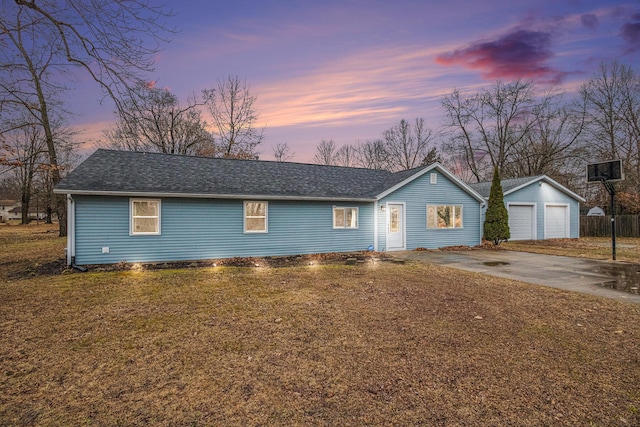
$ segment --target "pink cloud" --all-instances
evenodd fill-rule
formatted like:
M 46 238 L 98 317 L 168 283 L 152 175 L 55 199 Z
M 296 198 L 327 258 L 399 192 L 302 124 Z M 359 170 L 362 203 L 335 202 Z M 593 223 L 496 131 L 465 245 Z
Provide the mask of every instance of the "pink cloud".
M 547 62 L 554 56 L 551 50 L 551 34 L 547 32 L 526 30 L 520 29 L 511 32 L 494 40 L 476 43 L 464 48 L 440 55 L 436 59 L 436 63 L 446 66 L 458 65 L 475 70 L 480 70 L 482 77 L 486 79 L 512 79 L 527 78 L 555 83 L 560 82 L 566 74 L 549 66 Z

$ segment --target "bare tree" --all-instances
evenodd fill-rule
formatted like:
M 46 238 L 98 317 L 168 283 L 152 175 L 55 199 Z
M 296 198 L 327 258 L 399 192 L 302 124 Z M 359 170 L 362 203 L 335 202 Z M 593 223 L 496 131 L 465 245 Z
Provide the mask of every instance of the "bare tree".
M 387 169 L 390 167 L 388 154 L 385 147 L 385 141 L 380 138 L 372 140 L 367 140 L 362 143 L 357 143 L 355 153 L 356 154 L 355 165 L 366 168 L 375 169 Z
M 0 136 L 0 164 L 5 166 L 4 174 L 20 196 L 22 212 L 22 223 L 26 224 L 29 219 L 30 206 L 34 196 L 38 196 L 42 203 L 43 208 L 47 208 L 48 218 L 50 219 L 54 200 L 53 195 L 52 171 L 54 170 L 48 162 L 46 142 L 41 127 L 35 124 L 15 126 L 13 130 L 5 132 Z M 76 148 L 72 140 L 76 132 L 53 122 L 54 135 L 58 155 L 61 162 L 56 169 L 62 175 L 68 168 L 67 160 L 74 156 Z M 15 123 L 23 123 L 29 120 L 24 118 L 14 118 Z
M 2 54 L 0 64 L 3 71 L 1 102 L 4 106 L 9 103 L 31 113 L 34 122 L 43 129 L 54 185 L 61 177 L 51 120 L 51 90 L 46 89 L 50 83 L 48 69 L 55 65 L 57 77 L 64 76 L 63 70 L 85 73 L 99 85 L 104 95 L 112 98 L 119 110 L 122 105 L 118 97 L 128 91 L 132 84 L 142 82 L 141 74 L 151 70 L 153 57 L 168 31 L 163 20 L 168 15 L 160 8 L 150 6 L 145 0 L 133 2 L 122 0 L 68 0 L 62 3 L 54 1 L 17 0 L 13 1 L 3 0 L 0 18 L 0 42 Z M 61 195 L 56 198 L 56 209 L 59 219 L 60 235 L 66 235 L 65 197 Z
M 237 76 L 229 76 L 224 80 L 219 80 L 216 89 L 204 89 L 203 93 L 207 106 L 212 118 L 218 151 L 222 157 L 251 158 L 257 158 L 256 148 L 264 140 L 264 128 L 258 130 L 255 126 L 258 118 L 254 104 L 257 98 L 251 95 L 246 80 L 242 80 Z
M 524 140 L 534 123 L 531 113 L 535 106 L 533 82 L 517 81 L 505 83 L 499 81 L 492 87 L 473 94 L 462 93 L 457 89 L 443 99 L 442 104 L 447 122 L 445 126 L 452 139 L 451 151 L 464 158 L 473 175 L 478 182 L 488 178 L 496 166 L 501 177 L 507 177 L 506 168 L 515 148 Z
M 335 141 L 332 139 L 328 140 L 322 140 L 316 147 L 316 151 L 313 158 L 313 162 L 318 164 L 325 165 L 336 165 L 336 157 L 337 147 Z
M 421 165 L 430 150 L 429 146 L 433 139 L 433 132 L 425 126 L 424 118 L 416 118 L 413 124 L 403 119 L 397 124 L 391 128 L 383 132 L 383 136 L 385 145 L 385 150 L 388 156 L 391 170 L 407 170 Z
M 349 144 L 346 144 L 341 147 L 335 152 L 335 164 L 340 166 L 351 167 L 355 165 L 357 155 L 356 152 L 356 147 Z
M 620 185 L 624 188 L 636 191 L 640 186 L 640 78 L 631 67 L 615 62 L 611 64 L 602 63 L 599 69 L 590 80 L 581 87 L 580 92 L 586 106 L 587 116 L 587 131 L 592 149 L 589 157 L 593 160 L 601 160 L 622 159 L 626 178 Z
M 273 147 L 273 156 L 277 162 L 283 162 L 287 161 L 291 159 L 295 156 L 295 152 L 291 151 L 291 150 L 287 142 L 283 143 L 280 143 Z
M 152 82 L 134 90 L 123 103 L 119 121 L 104 133 L 107 142 L 101 145 L 111 148 L 132 151 L 145 151 L 187 155 L 215 155 L 212 136 L 206 129 L 206 123 L 202 120 L 200 111 L 198 107 L 203 105 L 194 96 L 189 99 L 186 106 L 180 105 L 177 97 L 166 89 L 156 88 Z
M 549 92 L 544 94 L 538 104 L 531 111 L 532 125 L 520 144 L 514 147 L 513 154 L 506 167 L 510 176 L 529 176 L 546 174 L 561 181 L 568 182 L 566 177 L 577 173 L 571 166 L 580 163 L 579 174 L 584 172 L 583 158 L 584 151 L 580 140 L 585 124 L 585 112 L 583 103 L 576 102 L 572 103 L 566 102 L 563 94 Z
M 21 206 L 21 223 L 26 225 L 29 221 L 29 217 L 30 203 L 33 192 L 34 182 L 37 170 L 42 164 L 43 156 L 46 155 L 46 147 L 40 128 L 34 125 L 21 127 L 3 135 L 3 141 L 0 148 L 3 152 L 4 164 L 9 166 L 11 170 L 11 180 L 20 196 Z

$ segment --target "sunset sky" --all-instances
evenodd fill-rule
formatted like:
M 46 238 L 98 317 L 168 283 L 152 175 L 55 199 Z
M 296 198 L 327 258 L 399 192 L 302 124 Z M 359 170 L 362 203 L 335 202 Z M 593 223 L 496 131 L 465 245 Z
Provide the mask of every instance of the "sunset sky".
M 191 93 L 215 87 L 217 80 L 232 74 L 247 79 L 255 96 L 260 125 L 266 125 L 266 141 L 260 150 L 260 159 L 272 159 L 272 145 L 287 142 L 296 154 L 294 161 L 309 162 L 318 143 L 323 139 L 334 139 L 339 145 L 377 137 L 402 118 L 424 117 L 431 129 L 438 129 L 442 123 L 441 97 L 456 88 L 473 91 L 491 84 L 497 80 L 532 79 L 541 84 L 557 84 L 570 93 L 592 76 L 600 62 L 618 60 L 640 72 L 640 1 L 553 0 L 417 1 L 404 0 L 384 1 L 350 0 L 314 2 L 308 1 L 200 0 L 168 2 L 176 15 L 169 21 L 180 30 L 156 60 L 156 72 L 148 78 L 157 81 L 157 86 L 168 88 L 184 102 Z M 110 104 L 100 106 L 98 90 L 87 83 L 81 83 L 70 108 L 77 113 L 75 124 L 83 130 L 82 139 L 94 141 L 115 119 Z

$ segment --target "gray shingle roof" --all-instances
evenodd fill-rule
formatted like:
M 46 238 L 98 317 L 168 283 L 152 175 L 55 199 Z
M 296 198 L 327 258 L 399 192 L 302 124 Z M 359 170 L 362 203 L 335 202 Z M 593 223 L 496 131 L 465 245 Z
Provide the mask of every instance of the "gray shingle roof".
M 519 187 L 531 182 L 537 181 L 541 176 L 534 176 L 532 177 L 525 177 L 519 178 L 505 179 L 501 180 L 501 182 L 503 193 L 507 193 L 512 190 Z M 492 182 L 490 181 L 478 183 L 470 184 L 468 185 L 484 197 L 489 198 Z
M 100 149 L 90 156 L 56 186 L 56 193 L 144 193 L 213 196 L 258 196 L 308 198 L 358 199 L 373 199 L 378 194 L 418 172 L 425 167 L 396 173 L 380 170 L 282 162 L 213 158 L 108 150 Z

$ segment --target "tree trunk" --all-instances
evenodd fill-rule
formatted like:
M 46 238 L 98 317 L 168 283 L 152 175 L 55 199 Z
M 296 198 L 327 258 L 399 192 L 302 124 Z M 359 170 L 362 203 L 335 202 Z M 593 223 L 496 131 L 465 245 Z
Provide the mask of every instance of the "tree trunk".
M 21 198 L 21 224 L 28 224 L 29 222 L 29 216 L 28 218 L 29 210 L 29 203 L 30 205 L 29 196 L 24 194 L 23 194 Z
M 58 218 L 59 226 L 59 236 L 63 237 L 67 235 L 67 221 L 66 202 L 66 195 L 62 194 L 56 194 L 55 199 L 55 211 Z

